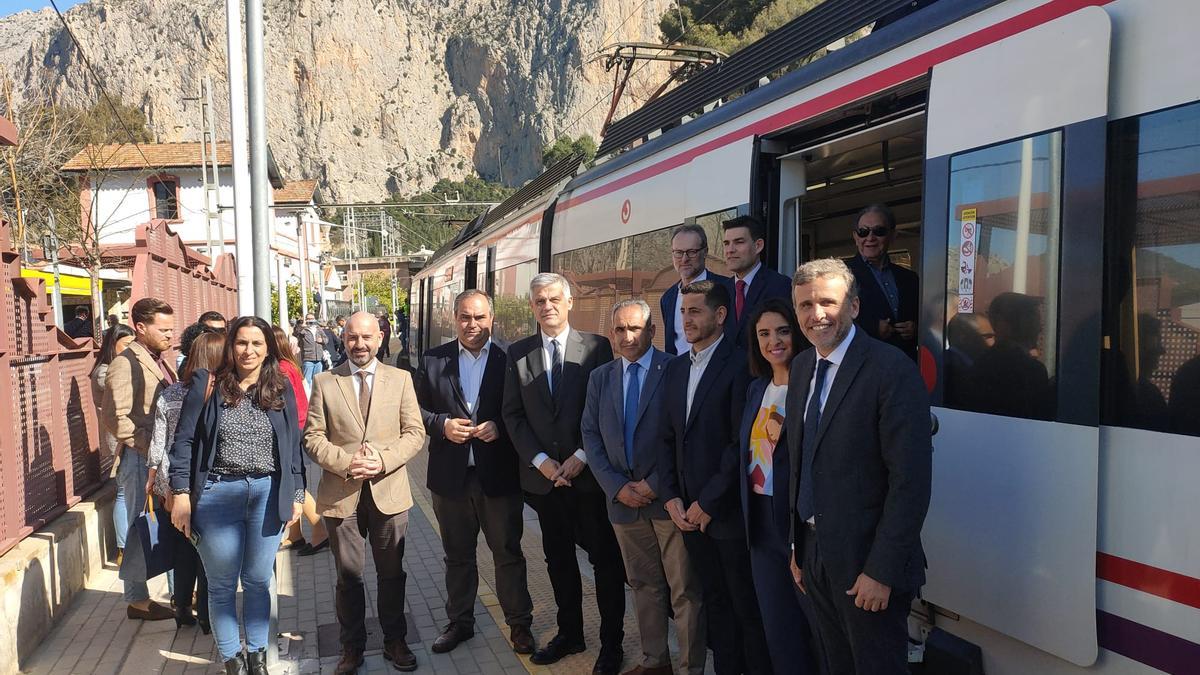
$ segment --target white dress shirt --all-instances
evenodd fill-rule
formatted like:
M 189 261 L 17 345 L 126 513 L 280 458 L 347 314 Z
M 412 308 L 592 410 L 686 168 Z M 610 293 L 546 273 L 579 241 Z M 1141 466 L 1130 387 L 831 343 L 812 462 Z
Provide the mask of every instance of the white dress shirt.
M 683 330 L 682 307 L 682 290 L 683 286 L 682 281 L 678 285 L 679 291 L 676 296 L 674 315 L 675 340 L 676 354 L 682 355 L 688 353 L 691 348 L 690 344 L 687 340 Z M 708 276 L 707 269 L 704 269 L 691 283 L 707 280 Z
M 559 353 L 565 364 L 565 351 L 571 330 L 568 324 L 559 335 L 553 338 L 549 337 L 543 332 L 538 330 L 542 341 L 542 352 L 545 372 L 553 394 L 554 389 L 559 383 L 552 381 L 553 364 L 551 344 L 551 340 L 557 340 Z M 540 452 L 533 458 L 532 465 L 538 469 L 550 457 L 544 452 Z M 586 465 L 587 459 L 585 451 L 581 448 L 572 454 Z
M 748 292 L 749 287 L 751 286 L 756 275 L 762 266 L 762 262 L 758 261 L 755 265 L 744 277 L 740 277 L 735 273 L 732 275 L 735 283 L 735 294 L 736 292 L 736 281 L 740 280 L 744 281 Z
M 722 332 L 717 340 L 700 352 L 688 352 L 691 361 L 688 382 L 685 421 L 690 418 L 690 413 L 696 391 L 714 351 L 723 340 L 724 336 Z
M 459 354 L 458 359 L 459 377 L 462 391 L 469 413 L 474 415 L 485 370 L 492 343 L 490 337 L 480 351 L 478 356 L 474 355 L 459 342 Z M 468 459 L 468 466 L 475 466 L 472 444 L 468 443 L 469 450 Z
M 844 359 L 850 345 L 856 334 L 856 327 L 852 323 L 850 331 L 840 344 L 827 357 L 822 357 L 817 352 L 817 360 L 823 359 L 831 363 L 827 368 L 820 396 L 819 410 L 823 413 L 825 405 L 840 365 Z M 817 373 L 817 368 L 815 364 L 813 374 L 808 384 L 808 395 L 805 402 L 804 413 L 806 418 L 812 395 Z
M 366 384 L 368 391 L 373 393 L 373 385 L 376 369 L 378 364 L 378 360 L 374 358 L 365 366 L 361 368 L 351 361 L 346 361 L 350 364 L 351 375 L 354 379 L 355 391 L 357 392 L 360 385 L 359 382 L 360 380 L 357 374 L 360 371 L 364 371 L 367 373 L 366 380 Z

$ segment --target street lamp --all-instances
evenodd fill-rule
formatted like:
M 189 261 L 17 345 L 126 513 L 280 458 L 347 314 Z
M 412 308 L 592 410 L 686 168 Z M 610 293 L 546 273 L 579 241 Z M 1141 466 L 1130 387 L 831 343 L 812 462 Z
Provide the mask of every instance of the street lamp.
M 48 257 L 51 262 L 53 273 L 52 302 L 56 326 L 60 328 L 64 327 L 58 250 L 59 242 L 55 234 L 51 231 L 44 234 L 42 239 L 43 255 Z

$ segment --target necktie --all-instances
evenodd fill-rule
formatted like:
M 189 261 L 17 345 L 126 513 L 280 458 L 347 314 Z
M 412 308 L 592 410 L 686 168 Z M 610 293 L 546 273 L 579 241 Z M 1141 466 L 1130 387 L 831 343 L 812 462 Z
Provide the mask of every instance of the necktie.
M 746 284 L 745 280 L 738 279 L 735 284 L 736 291 L 735 298 L 735 307 L 736 317 L 739 322 L 742 318 L 745 306 L 746 296 L 745 294 Z
M 826 374 L 831 362 L 821 358 L 817 364 L 816 377 L 804 420 L 802 446 L 802 457 L 800 479 L 796 508 L 801 520 L 807 521 L 814 516 L 813 480 L 812 473 L 813 460 L 815 453 L 816 438 L 821 414 L 821 394 L 824 387 Z
M 367 420 L 370 406 L 371 396 L 371 391 L 368 386 L 367 379 L 368 373 L 363 370 L 359 370 L 356 374 L 359 379 L 358 403 L 361 415 L 365 424 Z
M 629 365 L 629 379 L 625 394 L 624 417 L 624 434 L 625 454 L 627 461 L 627 465 L 631 470 L 633 466 L 633 442 L 637 419 L 637 412 L 640 401 L 640 386 L 639 373 L 641 368 L 640 364 L 635 362 Z
M 557 339 L 552 339 L 550 343 L 551 345 L 551 362 L 552 362 L 550 383 L 551 393 L 556 394 L 563 371 L 563 365 L 562 354 Z

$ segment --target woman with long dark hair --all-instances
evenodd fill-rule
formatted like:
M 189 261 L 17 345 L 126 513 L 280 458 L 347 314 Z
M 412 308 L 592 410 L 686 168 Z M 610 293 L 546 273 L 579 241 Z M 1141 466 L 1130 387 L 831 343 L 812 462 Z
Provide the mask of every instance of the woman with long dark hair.
M 266 648 L 269 640 L 270 586 L 274 561 L 283 528 L 301 516 L 305 484 L 295 391 L 280 368 L 280 350 L 270 324 L 257 317 L 237 317 L 230 326 L 222 362 L 215 372 L 197 370 L 184 403 L 170 455 L 170 483 L 173 494 L 172 524 L 195 541 L 208 576 L 210 617 L 217 644 L 227 673 L 266 675 Z M 236 593 L 240 584 L 243 590 L 243 616 L 239 627 Z M 245 627 L 247 655 L 243 658 L 239 631 Z
M 94 365 L 89 374 L 94 405 L 98 412 L 102 406 L 107 370 L 113 359 L 132 343 L 136 337 L 132 328 L 127 325 L 118 323 L 106 330 Z M 125 502 L 124 490 L 120 481 L 116 481 L 116 494 L 113 507 L 113 517 L 117 548 L 117 565 L 121 564 L 129 522 Z M 110 475 L 115 478 L 119 462 L 120 455 L 115 437 L 101 425 L 100 432 L 101 449 L 114 456 L 114 461 Z
M 756 377 L 748 387 L 740 434 L 742 471 L 739 485 L 755 587 L 766 633 L 769 652 L 776 673 L 802 674 L 818 672 L 809 625 L 789 569 L 789 477 L 789 451 L 785 434 L 786 403 L 791 362 L 798 353 L 808 347 L 790 303 L 780 298 L 770 298 L 759 304 L 747 319 L 750 372 Z

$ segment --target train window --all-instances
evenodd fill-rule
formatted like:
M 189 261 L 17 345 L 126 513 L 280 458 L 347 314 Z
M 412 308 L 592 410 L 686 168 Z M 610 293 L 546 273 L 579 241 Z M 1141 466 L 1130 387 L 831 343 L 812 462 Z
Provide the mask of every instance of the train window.
M 553 269 L 571 281 L 574 300 L 571 323 L 580 329 L 608 335 L 610 309 L 618 300 L 631 297 L 633 269 L 632 237 L 626 237 L 554 255 Z
M 715 273 L 728 276 L 729 272 L 724 260 L 722 223 L 739 216 L 739 210 L 735 207 L 697 217 L 688 221 L 702 226 L 705 230 L 708 240 L 708 256 L 706 262 L 706 268 Z M 664 254 L 669 256 L 669 245 L 664 250 Z M 671 262 L 668 257 L 667 262 Z
M 950 407 L 1031 419 L 1054 419 L 1055 409 L 1055 375 L 1060 230 L 1061 166 L 1061 132 L 1053 132 L 964 153 L 951 159 L 946 315 L 945 402 Z
M 534 317 L 529 306 L 529 283 L 538 271 L 538 261 L 532 260 L 495 271 L 493 277 L 494 296 L 493 300 L 495 317 L 493 324 L 493 337 L 510 342 L 532 334 L 535 329 Z
M 1103 420 L 1105 424 L 1200 436 L 1200 281 L 1200 104 L 1193 104 L 1111 123 L 1109 129 L 1109 169 L 1105 299 L 1105 346 L 1102 364 Z

